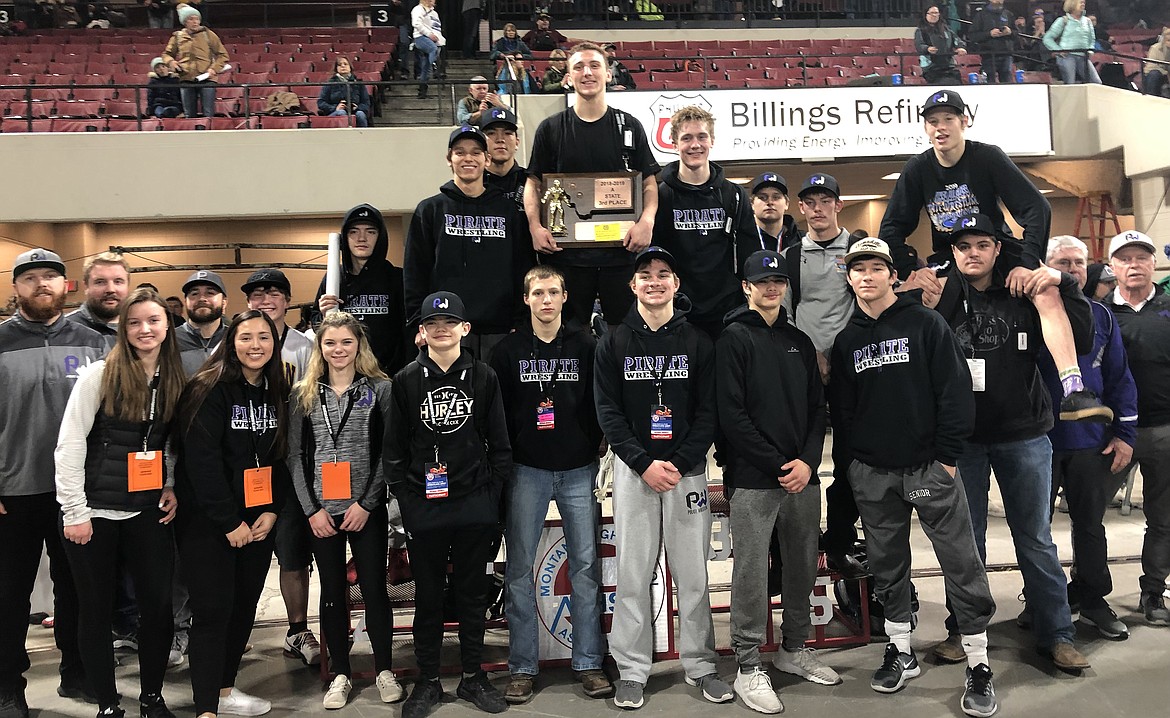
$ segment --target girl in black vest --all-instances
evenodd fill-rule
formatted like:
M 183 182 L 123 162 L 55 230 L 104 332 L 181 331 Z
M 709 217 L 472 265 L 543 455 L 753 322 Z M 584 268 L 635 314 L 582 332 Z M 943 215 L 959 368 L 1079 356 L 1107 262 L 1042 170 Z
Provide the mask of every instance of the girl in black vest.
M 120 312 L 115 346 L 105 359 L 80 370 L 66 409 L 55 453 L 57 496 L 61 506 L 64 543 L 80 600 L 79 644 L 85 668 L 100 706 L 99 716 L 123 716 L 115 683 L 111 622 L 118 562 L 124 562 L 130 572 L 140 615 L 139 646 L 142 717 L 147 718 L 174 718 L 160 695 L 172 636 L 172 576 L 174 567 L 170 521 L 176 516 L 177 501 L 162 458 L 185 379 L 165 301 L 154 291 L 145 287 L 131 293 Z
M 175 524 L 181 570 L 189 591 L 193 615 L 189 651 L 194 707 L 199 718 L 215 717 L 218 713 L 251 716 L 262 715 L 271 709 L 271 702 L 234 689 L 239 663 L 249 637 L 273 553 L 272 529 L 288 489 L 286 426 L 288 389 L 277 343 L 278 334 L 272 320 L 260 311 L 249 310 L 236 316 L 222 343 L 189 383 L 180 402 L 177 432 L 180 446 L 175 489 L 185 508 Z
M 400 701 L 404 693 L 391 670 L 392 614 L 386 591 L 388 530 L 387 489 L 381 460 L 390 411 L 390 381 L 379 367 L 361 323 L 348 313 L 337 311 L 325 316 L 317 330 L 316 339 L 303 379 L 294 386 L 291 410 L 288 463 L 299 502 L 313 532 L 312 547 L 318 568 L 321 588 L 320 611 L 322 628 L 335 676 L 323 698 L 324 709 L 338 709 L 345 705 L 352 687 L 349 654 L 349 618 L 347 610 L 346 545 L 351 549 L 366 608 L 366 624 L 374 656 L 376 683 L 382 702 Z

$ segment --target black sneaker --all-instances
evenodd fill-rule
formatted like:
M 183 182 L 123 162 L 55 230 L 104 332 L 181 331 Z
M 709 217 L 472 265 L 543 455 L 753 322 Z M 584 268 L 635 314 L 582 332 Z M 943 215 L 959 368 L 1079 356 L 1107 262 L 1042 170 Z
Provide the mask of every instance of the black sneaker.
M 1107 423 L 1112 422 L 1114 418 L 1113 410 L 1102 404 L 1096 395 L 1087 390 L 1080 390 L 1070 394 L 1061 401 L 1059 418 L 1063 421 L 1078 421 L 1083 420 L 1092 422 Z
M 125 718 L 125 711 L 117 705 L 104 707 L 97 712 L 97 718 Z
M 961 708 L 965 714 L 982 718 L 988 718 L 997 712 L 998 706 L 992 681 L 992 672 L 988 665 L 981 663 L 973 669 L 969 666 L 966 670 L 966 684 L 961 703 Z
M 429 680 L 424 679 L 415 683 L 410 696 L 403 704 L 402 718 L 424 718 L 443 700 L 444 692 L 439 679 Z
M 0 690 L 0 718 L 29 718 L 29 709 L 24 697 L 22 690 Z
M 418 90 L 417 99 L 427 99 L 428 95 L 428 86 L 424 84 L 420 84 Z
M 889 642 L 886 647 L 881 667 L 874 673 L 871 682 L 871 688 L 876 691 L 884 693 L 893 693 L 901 690 L 909 679 L 919 676 L 921 671 L 912 648 L 910 653 L 901 653 L 895 644 Z
M 89 687 L 85 678 L 68 678 L 63 675 L 56 693 L 61 697 L 76 700 L 91 704 L 97 704 L 98 700 Z
M 1140 606 L 1147 624 L 1161 627 L 1170 626 L 1170 610 L 1167 609 L 1164 596 L 1161 594 L 1155 594 L 1152 593 L 1141 596 Z
M 826 561 L 829 568 L 847 580 L 856 580 L 870 575 L 870 572 L 853 556 L 847 553 L 835 553 L 831 554 L 826 554 Z
M 161 694 L 144 694 L 139 697 L 140 707 L 140 718 L 175 718 L 174 714 L 168 708 Z
M 489 681 L 485 672 L 479 671 L 471 677 L 463 677 L 458 686 L 456 693 L 458 697 L 473 703 L 479 709 L 488 713 L 501 713 L 509 708 L 506 699 Z

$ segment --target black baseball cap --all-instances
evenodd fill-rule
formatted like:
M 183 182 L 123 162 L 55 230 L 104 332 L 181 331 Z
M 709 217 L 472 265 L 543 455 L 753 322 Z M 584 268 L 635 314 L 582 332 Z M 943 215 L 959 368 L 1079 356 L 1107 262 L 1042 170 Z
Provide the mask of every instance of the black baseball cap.
M 39 247 L 22 253 L 16 257 L 13 267 L 13 282 L 24 272 L 32 269 L 43 268 L 55 269 L 62 277 L 66 275 L 65 266 L 60 256 L 54 252 Z
M 838 182 L 833 176 L 826 174 L 815 174 L 810 176 L 806 179 L 798 196 L 802 198 L 808 193 L 814 191 L 822 191 L 829 192 L 840 200 L 840 190 Z
M 274 287 L 280 289 L 287 295 L 291 296 L 291 285 L 285 274 L 280 269 L 272 268 L 266 268 L 255 271 L 251 274 L 241 288 L 244 294 L 248 295 L 257 288 L 266 287 Z
M 932 110 L 941 107 L 951 108 L 961 115 L 966 112 L 966 105 L 962 98 L 958 93 L 951 90 L 942 90 L 931 95 L 922 107 L 920 114 L 924 117 Z
M 667 250 L 657 246 L 650 246 L 638 254 L 635 259 L 633 271 L 636 273 L 651 262 L 656 259 L 663 261 L 670 267 L 672 271 L 677 272 L 677 262 L 673 255 Z
M 187 294 L 190 289 L 196 286 L 203 285 L 211 286 L 219 290 L 220 293 L 226 295 L 226 289 L 223 281 L 217 273 L 209 270 L 198 270 L 190 275 L 182 286 L 182 294 Z
M 769 250 L 760 250 L 751 254 L 744 263 L 744 277 L 746 281 L 754 283 L 769 277 L 777 277 L 789 279 L 787 264 L 785 258 L 777 252 Z
M 955 222 L 950 239 L 952 245 L 968 234 L 980 234 L 988 236 L 999 242 L 994 226 L 988 216 L 979 213 L 962 216 Z
M 509 126 L 513 129 L 518 129 L 518 119 L 515 113 L 511 109 L 504 107 L 494 107 L 489 110 L 482 113 L 478 125 L 479 129 L 486 131 L 491 125 L 501 124 Z
M 422 302 L 420 323 L 434 317 L 449 317 L 461 322 L 465 321 L 465 307 L 460 297 L 453 292 L 441 291 L 428 295 Z
M 487 141 L 482 131 L 477 127 L 465 124 L 455 129 L 450 135 L 448 145 L 449 149 L 461 139 L 470 138 L 476 140 L 486 152 L 487 146 Z
M 751 189 L 750 193 L 754 195 L 761 187 L 769 185 L 777 187 L 780 191 L 786 195 L 788 194 L 788 190 L 785 178 L 774 172 L 765 172 L 756 177 L 751 184 Z

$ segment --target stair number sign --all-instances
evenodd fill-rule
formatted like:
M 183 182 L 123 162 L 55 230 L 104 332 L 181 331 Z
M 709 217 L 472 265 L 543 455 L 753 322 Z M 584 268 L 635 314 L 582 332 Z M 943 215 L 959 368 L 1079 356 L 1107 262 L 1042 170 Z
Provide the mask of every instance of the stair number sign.
M 0 25 L 1 25 L 16 21 L 15 10 L 15 6 L 10 4 L 0 4 Z
M 393 26 L 390 11 L 390 6 L 383 4 L 376 4 L 370 6 L 371 25 L 375 27 L 389 27 Z

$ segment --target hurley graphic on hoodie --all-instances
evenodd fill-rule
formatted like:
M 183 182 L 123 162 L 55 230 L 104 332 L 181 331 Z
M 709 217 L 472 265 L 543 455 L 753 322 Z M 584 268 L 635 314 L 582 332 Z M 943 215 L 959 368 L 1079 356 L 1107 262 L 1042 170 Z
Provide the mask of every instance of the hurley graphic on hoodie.
M 782 489 L 777 478 L 788 472 L 781 466 L 798 457 L 811 468 L 810 484 L 819 484 L 817 473 L 822 456 L 825 432 L 824 392 L 814 347 L 810 338 L 789 323 L 783 309 L 775 323 L 769 326 L 761 314 L 747 306 L 734 309 L 724 320 L 726 327 L 716 343 L 716 381 L 720 430 L 728 445 L 728 463 L 722 475 L 727 488 Z
M 650 330 L 634 305 L 621 325 L 606 333 L 599 342 L 595 368 L 595 397 L 600 426 L 615 454 L 629 467 L 640 474 L 644 473 L 654 460 L 669 460 L 684 475 L 692 473 L 706 462 L 706 454 L 714 439 L 716 425 L 715 365 L 713 345 L 708 336 L 685 320 L 690 301 L 679 293 L 674 299 L 675 315 L 657 331 Z M 663 418 L 669 418 L 668 428 L 662 429 Z
M 593 372 L 596 344 L 591 335 L 581 329 L 563 328 L 553 342 L 545 343 L 535 336 L 528 322 L 501 340 L 492 352 L 491 363 L 500 383 L 515 463 L 549 471 L 564 471 L 585 466 L 596 460 L 602 436 L 597 420 L 593 396 Z
M 478 197 L 467 196 L 450 180 L 440 188 L 440 193 L 426 199 L 417 206 L 407 234 L 404 265 L 406 306 L 410 327 L 417 329 L 422 299 L 435 291 L 453 291 L 467 298 L 468 320 L 475 334 L 503 334 L 512 330 L 525 309 L 521 301 L 523 276 L 536 262 L 526 224 L 513 202 L 496 186 L 488 184 Z
M 687 184 L 678 177 L 679 161 L 667 164 L 660 173 L 658 210 L 656 215 L 652 243 L 669 251 L 679 262 L 678 272 L 683 289 L 693 305 L 687 320 L 701 324 L 718 323 L 728 311 L 745 302 L 739 276 L 745 258 L 758 248 L 759 239 L 752 214 L 750 199 L 739 186 L 725 179 L 723 169 L 716 163 L 710 163 L 710 178 L 702 185 Z
M 392 375 L 408 362 L 407 344 L 414 335 L 414 331 L 407 332 L 403 295 L 403 271 L 387 260 L 388 236 L 382 214 L 371 205 L 363 204 L 355 207 L 347 213 L 341 228 L 341 248 L 342 268 L 340 290 L 341 309 L 351 314 L 367 327 L 371 347 L 383 371 Z M 357 223 L 371 224 L 378 229 L 378 238 L 369 259 L 358 273 L 354 274 L 347 234 L 350 228 Z M 323 276 L 313 306 L 313 325 L 319 324 L 321 317 L 318 309 L 320 297 L 325 293 L 325 279 Z
M 392 384 L 390 424 L 395 430 L 388 432 L 384 456 L 386 478 L 391 492 L 398 500 L 407 532 L 437 529 L 496 525 L 500 518 L 500 503 L 504 484 L 513 467 L 503 403 L 496 375 L 489 366 L 475 359 L 466 348 L 446 373 L 441 370 L 424 349 L 417 358 L 395 376 Z M 440 465 L 445 476 L 443 491 L 428 493 L 427 475 Z
M 830 386 L 830 406 L 835 436 L 848 437 L 851 454 L 862 463 L 881 468 L 906 469 L 936 461 L 953 467 L 974 425 L 975 409 L 970 372 L 958 342 L 944 320 L 913 297 L 903 294 L 875 320 L 858 308 L 834 344 L 832 358 L 834 380 Z

